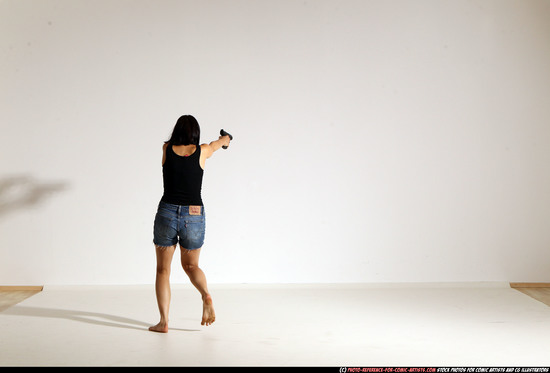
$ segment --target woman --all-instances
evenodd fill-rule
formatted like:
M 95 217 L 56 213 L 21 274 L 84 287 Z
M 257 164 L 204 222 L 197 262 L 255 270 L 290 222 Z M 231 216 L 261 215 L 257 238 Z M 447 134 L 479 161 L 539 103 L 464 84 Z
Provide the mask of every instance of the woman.
M 170 139 L 163 146 L 163 154 L 162 158 L 164 193 L 158 207 L 154 223 L 154 240 L 157 262 L 155 290 L 160 314 L 160 321 L 157 325 L 149 327 L 151 331 L 167 333 L 168 329 L 168 318 L 171 293 L 169 280 L 172 258 L 179 241 L 181 252 L 181 265 L 193 284 L 201 294 L 203 302 L 203 312 L 201 325 L 211 325 L 215 320 L 215 315 L 212 299 L 207 287 L 206 277 L 198 265 L 200 252 L 204 241 L 205 229 L 205 213 L 201 195 L 202 181 L 206 159 L 223 146 L 228 146 L 230 141 L 229 136 L 222 136 L 217 140 L 207 144 L 199 145 L 200 129 L 198 122 L 193 116 L 185 115 L 178 119 Z

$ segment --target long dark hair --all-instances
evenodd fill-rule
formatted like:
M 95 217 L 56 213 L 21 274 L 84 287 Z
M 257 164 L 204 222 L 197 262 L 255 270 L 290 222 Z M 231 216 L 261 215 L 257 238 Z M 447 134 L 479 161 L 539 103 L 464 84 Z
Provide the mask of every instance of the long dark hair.
M 196 119 L 191 115 L 182 115 L 177 121 L 175 125 L 171 136 L 169 140 L 164 143 L 169 143 L 172 145 L 199 145 L 200 135 L 200 127 Z

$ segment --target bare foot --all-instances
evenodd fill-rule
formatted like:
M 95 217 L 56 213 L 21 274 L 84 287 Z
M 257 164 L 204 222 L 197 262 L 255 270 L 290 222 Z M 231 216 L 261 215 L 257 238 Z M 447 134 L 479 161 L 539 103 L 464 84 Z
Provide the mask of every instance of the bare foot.
M 208 326 L 212 324 L 215 320 L 215 314 L 213 306 L 212 297 L 208 294 L 203 300 L 203 313 L 201 325 L 205 325 Z
M 168 331 L 168 324 L 164 322 L 159 322 L 157 325 L 149 327 L 149 331 L 164 333 L 167 333 Z

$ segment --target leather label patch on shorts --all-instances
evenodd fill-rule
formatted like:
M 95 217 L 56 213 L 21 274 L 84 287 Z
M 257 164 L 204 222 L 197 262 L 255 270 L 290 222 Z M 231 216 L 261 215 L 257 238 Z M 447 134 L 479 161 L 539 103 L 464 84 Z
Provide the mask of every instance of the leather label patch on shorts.
M 201 215 L 201 206 L 189 206 L 189 214 L 192 215 Z

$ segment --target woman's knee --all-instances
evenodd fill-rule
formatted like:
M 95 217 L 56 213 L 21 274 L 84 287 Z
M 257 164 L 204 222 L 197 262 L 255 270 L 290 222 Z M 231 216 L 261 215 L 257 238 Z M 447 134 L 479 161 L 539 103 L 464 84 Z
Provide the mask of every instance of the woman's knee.
M 170 266 L 159 264 L 158 266 L 157 264 L 156 271 L 157 275 L 165 276 L 169 276 L 171 271 L 171 270 Z
M 198 264 L 200 252 L 200 249 L 189 250 L 181 247 L 182 252 L 181 255 L 181 263 L 184 270 L 187 274 L 191 273 L 195 270 L 199 268 Z
M 182 263 L 183 270 L 188 274 L 191 273 L 198 268 L 199 268 L 197 264 L 191 263 Z
M 172 256 L 176 246 L 163 246 L 155 245 L 157 252 L 157 264 L 156 269 L 157 275 L 170 275 Z

